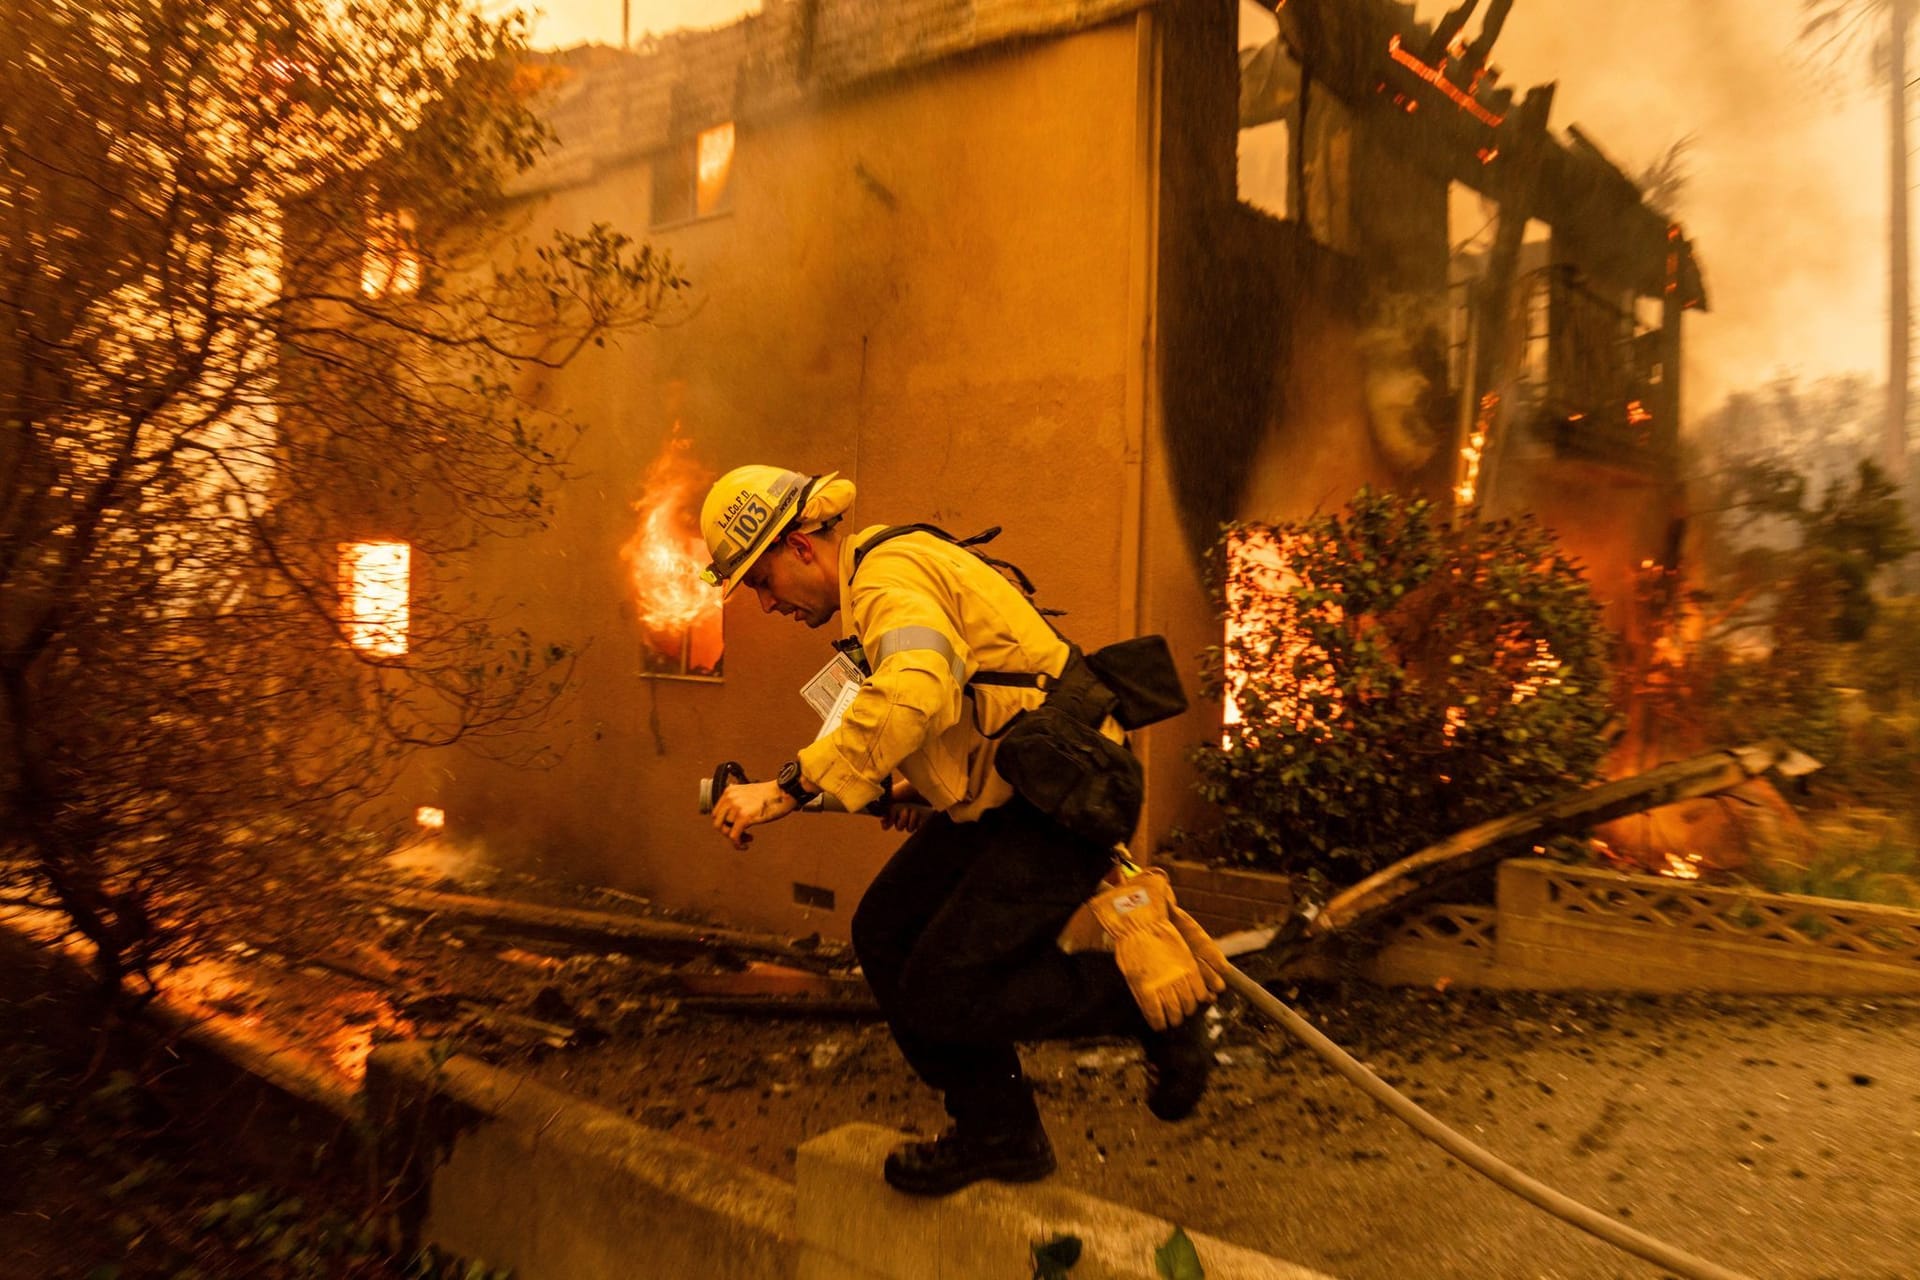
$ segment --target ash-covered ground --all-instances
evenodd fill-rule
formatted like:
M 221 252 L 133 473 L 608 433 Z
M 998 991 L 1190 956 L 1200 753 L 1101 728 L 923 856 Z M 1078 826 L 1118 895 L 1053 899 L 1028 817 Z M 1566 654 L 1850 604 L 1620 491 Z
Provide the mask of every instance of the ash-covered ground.
M 1298 989 L 1293 1002 L 1334 1038 L 1447 1123 L 1552 1185 L 1653 1235 L 1755 1277 L 1912 1278 L 1920 1266 L 1920 1001 L 1778 998 L 1651 998 L 1377 990 L 1356 984 Z M 1217 1019 L 1219 1064 L 1212 1092 L 1192 1121 L 1163 1125 L 1144 1112 L 1138 1049 L 1119 1042 L 1037 1046 L 1026 1054 L 1068 1185 L 1351 1280 L 1654 1276 L 1662 1273 L 1552 1219 L 1451 1160 L 1235 1002 Z M 879 1024 L 663 1015 L 640 1035 L 528 1064 L 539 1078 L 764 1171 L 791 1178 L 796 1143 L 859 1119 L 934 1132 L 943 1118 L 933 1096 L 912 1080 Z
M 1753 1277 L 1889 1280 L 1920 1275 L 1920 1000 L 1557 995 L 1375 988 L 1352 981 L 1279 990 L 1335 1039 L 1447 1123 L 1556 1188 L 1655 1236 Z M 1139 1050 L 1126 1042 L 1031 1046 L 1026 1057 L 1062 1165 L 1055 1178 L 1079 1189 L 1350 1280 L 1654 1277 L 1662 1273 L 1547 1216 L 1446 1157 L 1231 997 L 1214 1019 L 1218 1065 L 1213 1089 L 1192 1121 L 1166 1126 L 1144 1111 Z M 842 1124 L 863 1120 L 931 1134 L 944 1120 L 935 1097 L 911 1078 L 882 1025 L 872 1020 L 702 1011 L 683 994 L 686 976 L 745 971 L 750 959 L 707 947 L 601 950 L 589 943 L 534 939 L 460 918 L 366 908 L 378 937 L 356 952 L 387 979 L 380 1016 L 349 1012 L 353 1036 L 434 1035 L 697 1145 L 780 1177 L 792 1178 L 796 1145 Z M 230 1005 L 313 1035 L 336 1057 L 340 1031 L 324 1031 L 344 977 L 280 960 L 271 995 Z M 637 898 L 526 883 L 500 883 L 480 889 L 544 903 L 647 913 Z M 302 1000 L 286 986 L 292 972 L 323 978 L 333 994 Z M 833 970 L 825 952 L 808 965 Z

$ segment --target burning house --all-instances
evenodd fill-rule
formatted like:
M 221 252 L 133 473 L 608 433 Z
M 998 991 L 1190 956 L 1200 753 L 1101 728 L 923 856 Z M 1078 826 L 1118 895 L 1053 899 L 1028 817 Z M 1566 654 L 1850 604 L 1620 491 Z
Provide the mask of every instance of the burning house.
M 560 142 L 522 192 L 533 225 L 615 224 L 675 254 L 699 298 L 676 322 L 582 358 L 537 390 L 591 423 L 549 530 L 482 549 L 482 572 L 529 632 L 579 647 L 576 692 L 547 726 L 557 764 L 525 773 L 447 750 L 422 759 L 397 792 L 503 862 L 632 889 L 759 927 L 842 934 L 854 899 L 893 844 L 873 823 L 797 818 L 736 853 L 695 812 L 696 782 L 725 758 L 765 777 L 818 727 L 797 690 L 828 655 L 823 637 L 772 621 L 742 626 L 694 576 L 706 556 L 691 519 L 711 475 L 749 460 L 852 476 L 861 491 L 852 525 L 925 520 L 962 533 L 1004 525 L 996 551 L 1023 566 L 1083 646 L 1154 631 L 1189 655 L 1219 640 L 1202 569 L 1223 520 L 1289 520 L 1342 502 L 1363 484 L 1410 488 L 1479 512 L 1536 512 L 1583 558 L 1622 622 L 1635 567 L 1675 556 L 1682 513 L 1674 468 L 1682 314 L 1704 301 L 1690 243 L 1583 134 L 1551 125 L 1552 85 L 1519 92 L 1500 84 L 1491 56 L 1511 0 L 1466 1 L 1432 27 L 1392 0 L 1284 0 L 1277 10 L 1216 0 L 771 0 L 759 15 L 629 52 L 591 48 L 560 55 L 550 114 Z M 1140 847 L 1198 820 L 1186 749 L 1219 730 L 1219 708 L 1203 705 L 1142 735 L 1150 791 Z M 391 605 L 363 622 L 382 638 L 402 627 Z

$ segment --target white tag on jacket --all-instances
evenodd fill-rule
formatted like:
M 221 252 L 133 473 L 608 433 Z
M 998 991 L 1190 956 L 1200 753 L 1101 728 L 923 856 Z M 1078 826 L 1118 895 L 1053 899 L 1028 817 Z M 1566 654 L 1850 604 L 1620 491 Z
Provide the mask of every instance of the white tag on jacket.
M 860 684 L 854 683 L 843 687 L 823 722 L 822 728 L 816 736 L 816 740 L 829 734 L 839 727 L 845 715 L 861 688 Z
M 801 688 L 801 696 L 826 725 L 821 732 L 829 732 L 838 722 L 864 678 L 858 666 L 844 654 L 837 653 Z

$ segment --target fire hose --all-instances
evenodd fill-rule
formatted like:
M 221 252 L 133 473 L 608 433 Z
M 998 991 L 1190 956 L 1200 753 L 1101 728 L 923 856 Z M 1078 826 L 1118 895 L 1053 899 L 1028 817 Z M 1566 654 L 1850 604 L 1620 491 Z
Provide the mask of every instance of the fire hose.
M 1449 1127 L 1381 1079 L 1296 1012 L 1230 963 L 1223 976 L 1230 987 L 1385 1109 L 1470 1168 L 1549 1213 L 1625 1251 L 1647 1259 L 1688 1280 L 1749 1280 L 1741 1273 L 1729 1270 L 1629 1227 L 1527 1175 Z
M 1732 1271 L 1632 1228 L 1544 1184 L 1465 1137 L 1399 1092 L 1291 1008 L 1229 962 L 1222 975 L 1228 986 L 1391 1114 L 1471 1169 L 1550 1214 L 1622 1250 L 1655 1263 L 1685 1280 L 1751 1280 L 1742 1273 Z M 710 812 L 714 801 L 733 782 L 747 780 L 744 770 L 735 762 L 726 762 L 700 784 L 701 813 Z M 846 812 L 841 806 L 823 803 L 824 797 L 810 806 L 826 812 Z

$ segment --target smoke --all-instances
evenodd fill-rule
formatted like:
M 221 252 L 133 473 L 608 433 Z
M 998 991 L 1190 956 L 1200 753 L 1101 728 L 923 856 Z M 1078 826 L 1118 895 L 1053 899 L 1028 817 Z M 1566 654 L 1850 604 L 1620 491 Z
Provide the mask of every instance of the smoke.
M 1559 85 L 1552 118 L 1557 128 L 1577 122 L 1631 174 L 1643 172 L 1686 135 L 1688 180 L 1677 209 L 1705 264 L 1712 314 L 1689 316 L 1688 418 L 1696 421 L 1732 393 L 1790 375 L 1814 378 L 1856 370 L 1876 379 L 1885 377 L 1887 134 L 1884 98 L 1870 79 L 1866 47 L 1845 48 L 1824 59 L 1801 42 L 1802 0 L 1526 0 L 1514 7 L 1492 56 L 1506 83 L 1518 89 L 1554 80 Z M 535 40 L 543 46 L 619 41 L 622 0 L 546 0 Z M 632 33 L 718 25 L 761 7 L 761 0 L 629 0 Z M 1433 23 L 1457 0 L 1416 0 L 1418 18 Z
M 1885 100 L 1870 81 L 1866 49 L 1846 49 L 1823 61 L 1799 43 L 1801 0 L 1530 0 L 1515 7 L 1492 57 L 1510 87 L 1558 81 L 1552 119 L 1557 128 L 1576 122 L 1631 174 L 1643 171 L 1680 138 L 1692 134 L 1678 212 L 1704 263 L 1712 313 L 1688 315 L 1687 418 L 1695 422 L 1736 390 L 1764 385 L 1783 373 L 1815 378 L 1848 371 L 1885 376 L 1887 137 Z M 1419 0 L 1419 17 L 1431 22 L 1451 7 L 1445 0 Z

